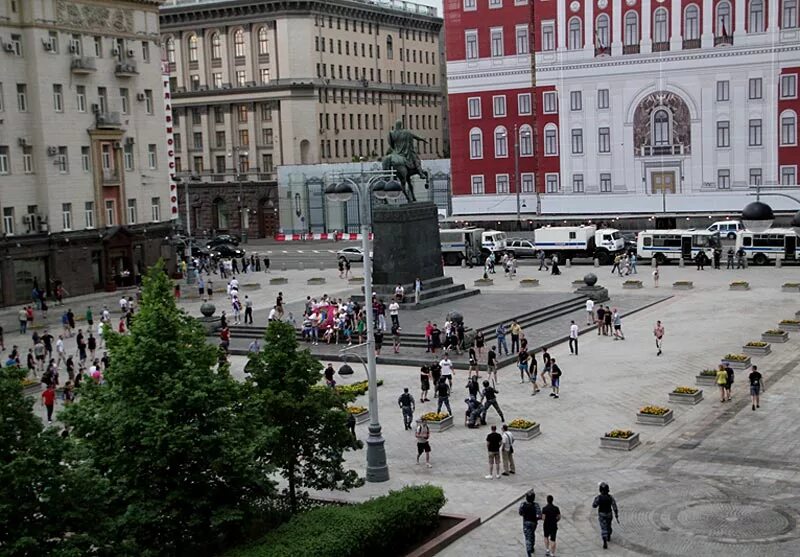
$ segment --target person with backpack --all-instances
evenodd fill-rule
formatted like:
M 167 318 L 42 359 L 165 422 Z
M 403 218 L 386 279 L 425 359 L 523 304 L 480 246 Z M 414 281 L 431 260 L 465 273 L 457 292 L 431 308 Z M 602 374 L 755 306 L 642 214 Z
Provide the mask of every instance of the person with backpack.
M 514 454 L 514 438 L 512 433 L 509 429 L 507 424 L 503 424 L 502 429 L 502 440 L 501 453 L 503 468 L 502 476 L 507 476 L 510 474 L 515 474 L 515 466 L 513 454 Z
M 417 420 L 418 424 L 415 434 L 417 445 L 417 454 L 416 463 L 419 464 L 420 456 L 425 452 L 426 466 L 431 469 L 430 456 L 431 448 L 429 443 L 430 431 L 428 426 L 424 417 L 422 417 Z
M 401 409 L 403 417 L 405 430 L 409 430 L 412 428 L 413 418 L 413 413 L 415 409 L 415 402 L 413 396 L 409 393 L 409 389 L 406 387 L 398 400 L 398 404 Z
M 532 490 L 526 494 L 525 499 L 521 504 L 518 511 L 523 520 L 523 532 L 525 539 L 526 552 L 527 557 L 531 557 L 534 553 L 535 531 L 542 514 L 540 506 L 535 501 L 535 492 Z
M 591 507 L 598 509 L 598 518 L 604 549 L 608 549 L 608 542 L 611 541 L 612 530 L 612 511 L 619 524 L 618 508 L 614 497 L 609 494 L 609 486 L 604 482 L 599 483 L 599 490 L 600 494 L 596 496 Z

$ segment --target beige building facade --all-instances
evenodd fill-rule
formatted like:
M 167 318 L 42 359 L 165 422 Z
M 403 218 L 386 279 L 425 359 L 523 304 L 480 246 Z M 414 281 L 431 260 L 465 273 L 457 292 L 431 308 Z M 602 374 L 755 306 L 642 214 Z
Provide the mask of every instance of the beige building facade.
M 28 301 L 34 284 L 50 293 L 60 282 L 71 295 L 131 284 L 142 270 L 169 250 L 160 245 L 173 226 L 168 176 L 165 107 L 157 13 L 162 0 L 38 0 L 3 0 L 0 4 L 0 215 L 0 250 L 5 256 L 0 263 L 0 305 Z

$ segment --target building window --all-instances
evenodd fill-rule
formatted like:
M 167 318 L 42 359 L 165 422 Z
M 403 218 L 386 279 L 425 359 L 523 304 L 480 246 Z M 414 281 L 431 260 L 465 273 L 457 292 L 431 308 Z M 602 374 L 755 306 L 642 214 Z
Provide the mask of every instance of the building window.
M 521 192 L 524 193 L 534 193 L 534 174 L 530 173 L 523 173 L 521 176 L 521 181 L 522 185 Z
M 495 147 L 495 158 L 504 158 L 508 156 L 508 137 L 507 133 L 506 128 L 502 126 L 498 126 L 494 131 Z
M 715 36 L 719 37 L 728 36 L 732 34 L 731 21 L 731 5 L 726 1 L 722 1 L 717 4 L 716 11 L 716 21 Z
M 388 34 L 386 41 L 386 56 L 389 60 L 393 59 L 393 43 L 392 36 Z M 477 54 L 477 36 L 476 39 L 476 44 L 475 46 Z M 331 43 L 331 52 L 333 51 L 332 42 Z M 378 58 L 380 58 L 379 50 L 378 52 Z M 469 58 L 469 55 L 466 57 Z
M 190 62 L 198 62 L 198 40 L 196 35 L 191 35 L 188 40 L 188 57 Z
M 544 148 L 546 156 L 558 156 L 558 146 L 557 129 L 554 125 L 550 125 L 545 128 L 544 135 Z
M 145 100 L 145 106 L 146 114 L 153 115 L 153 95 L 152 90 L 146 89 L 144 90 Z
M 245 147 L 249 146 L 249 129 L 239 129 L 238 132 L 238 146 Z
M 717 148 L 726 148 L 730 147 L 730 121 L 718 121 L 717 124 Z
M 496 194 L 508 194 L 510 190 L 509 189 L 509 174 L 497 174 L 496 177 Z
M 555 42 L 555 23 L 552 21 L 548 21 L 546 22 L 542 22 L 541 26 L 542 40 L 542 51 L 553 51 L 556 49 Z
M 471 192 L 473 195 L 480 194 L 484 194 L 485 192 L 484 182 L 484 178 L 481 174 L 480 176 L 471 176 Z
M 781 75 L 780 88 L 780 95 L 781 99 L 792 99 L 797 98 L 797 74 Z
M 759 100 L 763 98 L 762 83 L 762 78 L 749 78 L 748 97 L 749 100 Z
M 660 146 L 671 144 L 670 121 L 669 114 L 666 109 L 659 109 L 653 116 L 653 132 L 652 130 L 653 145 Z
M 266 27 L 261 27 L 258 32 L 258 53 L 261 57 L 268 54 L 268 31 Z
M 84 207 L 84 214 L 85 228 L 90 229 L 95 227 L 94 202 L 85 202 Z
M 28 146 L 24 146 L 22 150 L 23 152 L 22 158 L 23 164 L 23 172 L 26 174 L 34 174 L 33 161 L 33 156 L 32 147 Z
M 518 94 L 518 115 L 529 115 L 532 113 L 531 100 L 531 93 L 524 93 L 522 94 Z
M 22 36 L 18 34 L 11 34 L 11 41 L 10 43 L 12 47 L 12 52 L 17 56 L 22 56 Z
M 174 39 L 172 37 L 168 37 L 165 42 L 165 46 L 167 61 L 174 64 L 176 62 L 175 47 Z M 102 40 L 97 36 L 95 40 L 96 48 L 98 43 L 98 39 Z
M 193 148 L 196 150 L 202 150 L 203 148 L 203 137 L 202 132 L 194 132 L 193 135 Z
M 213 33 L 210 38 L 211 48 L 211 56 L 212 60 L 217 60 L 221 59 L 221 44 L 220 35 L 217 33 Z
M 502 28 L 493 28 L 490 30 L 491 48 L 491 57 L 500 57 L 504 56 L 503 39 L 503 32 Z
M 3 86 L 2 82 L 0 82 L 0 112 L 4 112 L 4 103 Z
M 572 154 L 583 154 L 583 129 L 572 129 L 571 132 L 571 150 Z
M 583 174 L 574 174 L 572 178 L 572 189 L 573 193 L 584 193 L 584 181 Z
M 53 106 L 55 112 L 64 112 L 63 91 L 63 86 L 60 84 L 53 84 Z
M 68 231 L 72 229 L 72 203 L 62 203 L 62 228 L 64 231 Z
M 492 9 L 502 8 L 502 4 L 503 4 L 502 0 L 489 0 L 489 8 Z
M 483 157 L 482 134 L 481 130 L 477 128 L 473 128 L 470 132 L 470 159 L 482 159 Z
M 133 144 L 125 144 L 123 151 L 123 161 L 124 167 L 126 171 L 133 171 L 134 167 L 134 159 Z
M 543 112 L 546 114 L 553 114 L 557 113 L 557 99 L 556 92 L 552 91 L 543 93 Z
M 748 12 L 748 27 L 747 31 L 750 33 L 759 33 L 764 32 L 764 7 L 763 0 L 749 0 Z
M 219 107 L 214 107 L 214 123 L 217 124 L 224 124 L 224 110 L 223 108 L 218 106 Z
M 157 144 L 148 144 L 148 165 L 149 169 L 153 170 L 157 169 Z
M 86 87 L 82 85 L 78 85 L 76 88 L 76 99 L 77 111 L 82 113 L 86 112 L 87 105 L 86 98 Z
M 141 45 L 142 47 L 142 58 L 145 63 L 149 63 L 150 61 L 150 45 L 148 41 L 142 41 Z
M 466 51 L 466 60 L 476 60 L 479 58 L 478 43 L 478 36 L 477 31 L 473 30 L 465 31 Z M 388 43 L 387 46 L 388 49 Z
M 749 185 L 762 185 L 763 181 L 762 176 L 762 168 L 750 168 L 749 171 Z
M 717 91 L 716 98 L 718 102 L 726 102 L 730 100 L 730 85 L 729 81 L 718 81 L 716 84 Z
M 123 114 L 129 114 L 130 110 L 129 94 L 129 90 L 126 88 L 121 88 L 120 90 L 121 110 Z
M 781 116 L 781 146 L 792 146 L 797 144 L 796 131 L 796 116 L 790 112 L 784 112 Z
M 687 40 L 697 40 L 700 38 L 699 17 L 699 11 L 698 6 L 694 4 L 691 4 L 686 7 L 684 14 L 684 38 Z
M 468 99 L 468 119 L 477 119 L 481 118 L 481 99 L 478 97 L 472 97 Z
M 582 48 L 583 44 L 582 24 L 580 18 L 574 17 L 569 20 L 568 29 L 568 50 L 578 50 Z
M 533 136 L 531 127 L 527 125 L 523 125 L 519 130 L 519 152 L 520 156 L 533 156 Z
M 14 207 L 3 207 L 3 230 L 6 235 L 14 235 L 14 225 L 15 221 L 14 216 Z
M 17 92 L 17 103 L 19 112 L 27 112 L 27 84 L 17 84 L 16 88 Z
M 504 95 L 493 96 L 493 117 L 506 117 L 506 96 Z
M 261 171 L 267 173 L 272 173 L 274 170 L 273 154 L 262 154 L 262 166 Z
M 639 45 L 639 29 L 638 14 L 632 10 L 628 10 L 625 15 L 625 27 L 624 46 Z
M 0 174 L 5 175 L 10 174 L 9 147 L 7 146 L 0 146 Z
M 465 11 L 473 11 L 477 10 L 477 0 L 464 0 L 463 5 L 464 12 Z
M 578 90 L 579 91 L 571 91 L 570 96 L 570 107 L 571 111 L 582 111 L 582 92 Z
M 751 119 L 749 122 L 749 146 L 762 146 L 762 119 Z
M 653 30 L 654 42 L 659 43 L 665 43 L 669 41 L 669 31 L 668 12 L 666 8 L 659 8 L 654 12 L 653 21 L 654 28 Z
M 600 14 L 596 20 L 596 39 L 598 48 L 605 49 L 610 45 L 609 35 L 609 18 L 607 14 Z
M 785 29 L 794 28 L 798 27 L 797 8 L 797 0 L 783 0 L 783 6 L 781 27 Z
M 105 200 L 106 226 L 114 226 L 116 221 L 116 217 L 115 202 L 112 200 Z
M 98 58 L 102 58 L 103 54 L 102 47 L 102 37 L 96 35 L 93 39 L 95 56 Z M 174 55 L 174 50 L 173 53 Z
M 718 169 L 717 184 L 718 189 L 730 189 L 730 169 Z
M 608 109 L 610 105 L 609 93 L 609 89 L 599 89 L 597 99 L 597 109 Z
M 234 32 L 234 51 L 235 57 L 244 57 L 246 54 L 244 31 L 241 29 L 236 29 Z
M 260 84 L 264 85 L 268 84 L 270 81 L 270 72 L 269 68 L 261 68 L 259 71 Z
M 793 186 L 797 185 L 797 166 L 782 166 L 780 169 L 780 177 L 782 186 Z
M 237 115 L 237 119 L 239 123 L 248 123 L 248 108 L 246 104 L 240 104 L 236 106 Z
M 152 197 L 151 200 L 151 222 L 159 222 L 161 219 L 161 201 L 160 197 Z
M 609 193 L 612 191 L 611 178 L 611 173 L 600 173 L 600 193 Z
M 559 178 L 558 174 L 546 174 L 545 180 L 546 188 L 546 193 L 559 193 Z
M 527 26 L 516 26 L 516 49 L 517 55 L 525 55 L 529 54 L 529 32 Z
M 90 158 L 90 146 L 81 146 L 81 166 L 84 173 L 91 173 Z
M 137 204 L 136 199 L 127 199 L 127 208 L 128 224 L 136 224 L 137 220 Z
M 66 146 L 59 146 L 55 161 L 55 165 L 57 168 L 59 173 L 63 174 L 67 174 L 69 172 L 68 157 L 68 151 Z
M 610 140 L 610 127 L 602 127 L 598 129 L 598 153 L 611 153 Z

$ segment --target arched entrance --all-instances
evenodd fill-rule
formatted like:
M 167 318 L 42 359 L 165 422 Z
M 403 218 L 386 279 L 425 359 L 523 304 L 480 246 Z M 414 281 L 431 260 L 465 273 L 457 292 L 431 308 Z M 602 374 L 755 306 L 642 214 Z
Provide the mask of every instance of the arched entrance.
M 258 204 L 258 222 L 259 238 L 266 238 L 272 237 L 278 232 L 279 222 L 278 209 L 277 205 L 272 199 L 266 198 L 261 198 Z
M 310 142 L 304 139 L 300 143 L 300 156 L 301 164 L 309 164 L 310 148 Z

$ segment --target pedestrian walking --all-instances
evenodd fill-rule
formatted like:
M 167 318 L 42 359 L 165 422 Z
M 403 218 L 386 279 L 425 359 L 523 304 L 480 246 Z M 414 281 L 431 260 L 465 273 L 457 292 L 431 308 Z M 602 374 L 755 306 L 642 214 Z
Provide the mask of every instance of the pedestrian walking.
M 50 425 L 52 422 L 53 413 L 56 394 L 56 385 L 55 381 L 50 381 L 46 389 L 41 396 L 42 403 L 46 410 L 47 421 Z
M 578 355 L 578 341 L 579 329 L 577 325 L 573 319 L 569 329 L 569 344 L 570 354 Z
M 551 275 L 560 275 L 561 273 L 559 267 L 559 261 L 558 254 L 553 254 L 551 258 Z
M 264 272 L 266 273 L 270 273 L 270 259 L 267 255 L 263 255 L 263 262 Z
M 324 371 L 324 376 L 326 385 L 332 389 L 335 389 L 336 385 L 335 376 L 335 370 L 332 363 L 329 363 Z
M 430 372 L 428 366 L 423 365 L 420 369 L 420 387 L 421 393 L 420 398 L 420 402 L 425 402 L 429 401 L 428 395 L 430 388 L 430 380 L 431 382 Z
M 617 308 L 613 308 L 612 312 L 613 336 L 614 340 L 625 340 L 624 333 L 623 335 L 622 328 L 621 317 L 619 312 Z
M 245 294 L 244 307 L 245 305 L 244 323 L 253 325 L 253 303 L 249 296 Z
M 539 521 L 542 517 L 542 512 L 539 506 L 535 501 L 535 492 L 532 490 L 526 494 L 525 499 L 521 504 L 518 511 L 523 520 L 523 533 L 525 540 L 526 553 L 527 557 L 532 557 L 534 553 L 535 537 L 535 531 Z
M 520 372 L 520 385 L 530 380 L 530 374 L 528 364 L 529 358 L 529 354 L 527 350 L 523 348 L 518 351 L 518 368 Z
M 449 357 L 449 353 L 445 352 L 444 357 L 439 361 L 439 365 L 441 369 L 441 378 L 447 380 L 451 388 L 453 380 L 454 372 L 453 364 Z
M 731 396 L 732 386 L 734 382 L 734 371 L 730 364 L 726 364 L 725 368 L 727 379 L 725 388 L 726 400 L 731 402 Z
M 622 274 L 620 265 L 622 261 L 622 256 L 621 254 L 617 254 L 614 259 L 611 271 L 611 275 L 612 275 L 616 272 L 615 271 L 619 273 L 621 275 Z
M 510 327 L 511 341 L 511 351 L 515 353 L 519 351 L 520 345 L 520 336 L 522 332 L 522 328 L 516 320 L 513 320 Z
M 635 252 L 631 252 L 629 259 L 630 269 L 630 274 L 638 274 L 637 265 L 637 257 Z
M 437 386 L 436 385 L 437 403 L 437 413 L 441 413 L 442 406 L 445 406 L 448 412 L 448 415 L 452 415 L 452 411 L 449 400 L 450 392 L 450 387 L 447 383 L 445 377 L 441 377 Z
M 393 350 L 395 354 L 399 354 L 400 342 L 400 333 L 401 329 L 398 324 L 393 324 L 391 330 L 392 337 L 393 343 Z
M 657 266 L 653 271 L 652 274 L 655 288 L 658 288 L 659 282 L 659 270 Z
M 665 332 L 665 328 L 660 320 L 657 320 L 653 333 L 654 333 L 657 351 L 657 356 L 660 356 L 662 354 L 663 340 Z
M 763 379 L 762 375 L 758 370 L 757 366 L 753 364 L 752 370 L 748 377 L 750 387 L 751 405 L 753 411 L 760 407 L 760 393 L 764 392 Z
M 405 430 L 411 430 L 413 422 L 413 415 L 415 408 L 415 402 L 413 396 L 409 393 L 409 389 L 406 387 L 398 400 L 398 404 L 402 412 Z
M 338 264 L 339 278 L 342 279 L 344 278 L 344 266 L 345 258 L 341 256 L 338 260 Z
M 417 420 L 418 425 L 416 429 L 415 434 L 417 445 L 417 454 L 416 463 L 419 464 L 420 456 L 425 452 L 425 460 L 427 468 L 431 468 L 430 458 L 431 448 L 429 443 L 430 431 L 426 421 L 424 417 L 422 417 Z
M 514 438 L 512 433 L 509 429 L 507 424 L 503 424 L 501 437 L 502 437 L 501 455 L 502 459 L 503 469 L 502 475 L 507 476 L 510 474 L 515 474 L 514 449 Z
M 497 327 L 495 332 L 498 349 L 498 353 L 502 354 L 503 350 L 507 356 L 509 353 L 508 346 L 506 340 L 506 327 L 504 323 L 500 323 Z
M 483 409 L 481 417 L 481 424 L 486 426 L 486 418 L 487 412 L 490 407 L 494 407 L 503 423 L 505 422 L 503 413 L 497 401 L 497 397 L 498 391 L 490 385 L 489 380 L 484 380 L 483 385 L 484 389 L 482 394 L 481 401 L 483 405 Z
M 619 524 L 619 517 L 617 505 L 615 499 L 609 492 L 609 486 L 602 481 L 599 485 L 599 495 L 596 496 L 591 507 L 598 509 L 598 518 L 604 549 L 608 549 L 608 544 L 611 540 L 612 531 L 612 514 Z
M 553 504 L 554 499 L 553 495 L 547 495 L 547 504 L 541 511 L 543 519 L 543 529 L 545 548 L 545 553 L 546 557 L 556 557 L 556 540 L 558 527 L 558 523 L 561 517 L 559 508 Z
M 716 375 L 716 383 L 720 391 L 721 404 L 726 401 L 726 395 L 728 380 L 728 374 L 723 364 L 719 364 L 718 369 Z
M 546 255 L 543 249 L 538 252 L 539 266 L 538 270 L 540 271 L 544 268 L 545 272 L 549 270 L 549 268 L 546 261 Z
M 560 377 L 562 376 L 562 372 L 560 368 L 557 364 L 555 358 L 551 358 L 550 363 L 551 386 L 552 390 L 550 396 L 554 398 L 559 398 L 560 388 Z
M 496 386 L 498 382 L 497 371 L 497 357 L 495 349 L 495 346 L 492 346 L 487 354 L 487 371 L 489 379 L 493 387 L 497 387 Z
M 422 287 L 422 282 L 421 280 L 418 276 L 415 280 L 414 287 L 414 292 L 415 304 L 419 304 L 420 302 L 421 293 Z
M 491 425 L 491 431 L 486 438 L 486 445 L 488 453 L 489 467 L 489 474 L 484 478 L 489 479 L 500 479 L 500 452 L 503 440 L 501 434 L 498 433 L 496 425 Z M 493 477 L 493 469 L 495 473 Z
M 594 301 L 591 299 L 587 299 L 585 306 L 587 317 L 587 325 L 591 325 L 595 322 L 594 319 Z
M 389 309 L 390 317 L 393 326 L 399 327 L 399 311 L 400 307 L 399 303 L 395 297 L 391 302 L 388 308 Z

